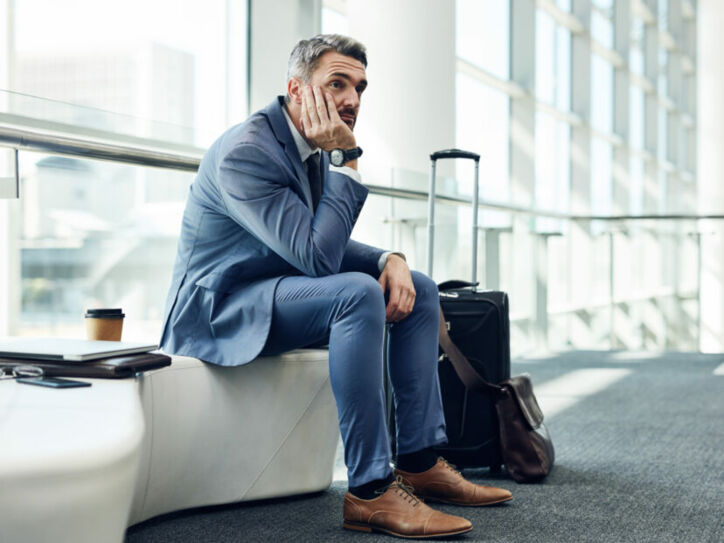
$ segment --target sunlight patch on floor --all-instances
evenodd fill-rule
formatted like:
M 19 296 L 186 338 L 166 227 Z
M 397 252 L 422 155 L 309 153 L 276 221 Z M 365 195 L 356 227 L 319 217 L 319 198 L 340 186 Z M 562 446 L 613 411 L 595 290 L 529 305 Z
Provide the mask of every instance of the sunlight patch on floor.
M 650 351 L 629 351 L 611 352 L 611 353 L 606 361 L 627 363 L 632 362 L 648 362 L 656 359 L 660 357 L 662 353 L 649 350 Z
M 534 391 L 545 417 L 552 417 L 564 410 L 569 408 L 586 398 L 608 387 L 632 373 L 631 369 L 613 368 L 588 368 L 573 371 L 539 385 L 534 385 Z

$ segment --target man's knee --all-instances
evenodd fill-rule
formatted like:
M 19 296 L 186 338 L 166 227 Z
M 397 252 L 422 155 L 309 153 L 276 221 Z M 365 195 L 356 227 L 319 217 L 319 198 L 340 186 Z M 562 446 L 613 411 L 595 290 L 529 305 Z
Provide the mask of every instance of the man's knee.
M 359 312 L 365 312 L 372 316 L 377 316 L 384 319 L 385 311 L 385 305 L 384 296 L 380 284 L 371 276 L 367 274 L 359 272 L 349 272 L 343 274 L 344 288 L 344 295 L 347 301 L 347 306 Z
M 428 276 L 416 270 L 411 271 L 412 278 L 416 293 L 415 304 L 424 307 L 437 309 L 439 305 L 439 295 L 436 283 Z

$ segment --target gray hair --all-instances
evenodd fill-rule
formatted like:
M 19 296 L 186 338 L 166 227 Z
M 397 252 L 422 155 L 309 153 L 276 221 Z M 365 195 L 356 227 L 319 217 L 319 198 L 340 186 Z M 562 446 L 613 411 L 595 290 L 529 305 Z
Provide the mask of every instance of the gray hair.
M 354 58 L 367 67 L 366 49 L 364 45 L 349 37 L 337 34 L 321 34 L 306 40 L 302 40 L 295 46 L 290 55 L 287 72 L 287 81 L 293 77 L 299 78 L 302 82 L 307 83 L 318 64 L 319 58 L 324 54 L 331 51 Z

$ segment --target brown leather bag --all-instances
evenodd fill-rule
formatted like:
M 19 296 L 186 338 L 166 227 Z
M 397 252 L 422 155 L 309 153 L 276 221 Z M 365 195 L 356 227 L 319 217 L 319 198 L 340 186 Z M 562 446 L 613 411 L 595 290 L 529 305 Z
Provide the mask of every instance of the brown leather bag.
M 499 384 L 501 391 L 496 398 L 496 409 L 498 416 L 502 458 L 507 470 L 517 482 L 535 482 L 547 476 L 553 466 L 555 455 L 554 448 L 547 429 L 543 421 L 543 414 L 539 407 L 533 391 L 532 384 L 528 376 L 523 374 L 504 381 Z
M 439 335 L 440 346 L 466 388 L 491 396 L 494 400 L 498 417 L 501 451 L 501 455 L 507 471 L 518 483 L 536 482 L 547 476 L 554 464 L 555 451 L 547 429 L 543 421 L 543 414 L 536 400 L 530 378 L 526 375 L 515 376 L 496 385 L 489 382 L 482 378 L 455 344 L 451 340 L 446 329 L 444 316 L 441 308 Z

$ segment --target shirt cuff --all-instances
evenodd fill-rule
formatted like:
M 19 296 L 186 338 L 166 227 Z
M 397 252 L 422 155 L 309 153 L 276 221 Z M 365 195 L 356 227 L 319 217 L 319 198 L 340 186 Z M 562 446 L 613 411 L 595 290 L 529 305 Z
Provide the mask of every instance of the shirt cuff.
M 385 251 L 380 257 L 378 261 L 378 268 L 381 273 L 386 265 L 387 259 L 389 255 L 394 254 L 399 256 L 406 261 L 405 255 L 401 252 Z
M 343 174 L 352 178 L 359 183 L 362 182 L 360 173 L 356 170 L 352 168 L 345 166 L 338 167 L 330 165 L 328 170 Z

